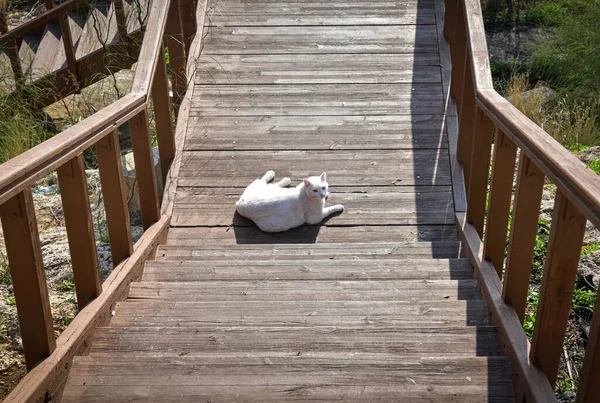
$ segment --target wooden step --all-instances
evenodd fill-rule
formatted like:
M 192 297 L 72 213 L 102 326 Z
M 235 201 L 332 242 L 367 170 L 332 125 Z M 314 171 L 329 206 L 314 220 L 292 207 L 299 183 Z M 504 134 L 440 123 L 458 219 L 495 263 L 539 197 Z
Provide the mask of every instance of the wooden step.
M 92 7 L 86 19 L 76 51 L 76 58 L 79 59 L 103 48 L 104 45 L 110 44 L 118 39 L 117 30 L 118 30 L 115 11 L 113 2 L 99 3 Z
M 326 225 L 306 225 L 281 233 L 266 233 L 261 231 L 256 227 L 223 226 L 219 227 L 175 227 L 170 230 L 167 239 L 167 244 L 173 244 L 190 247 L 201 243 L 206 246 L 221 247 L 225 248 L 241 244 L 277 244 L 300 243 L 312 244 L 319 243 L 338 243 L 342 242 L 353 243 L 369 240 L 376 243 L 391 240 L 410 243 L 419 242 L 458 241 L 458 237 L 455 225 L 381 226 L 356 226 L 352 227 L 340 226 L 334 226 L 336 217 L 332 217 Z M 430 257 L 447 257 L 445 256 L 435 255 Z
M 33 81 L 48 76 L 56 71 L 58 66 L 66 64 L 66 57 L 64 51 L 64 46 L 62 40 L 62 35 L 60 26 L 58 22 L 49 22 L 46 26 L 40 40 L 38 48 L 31 66 L 30 73 Z
M 375 401 L 392 402 L 432 401 L 457 402 L 503 402 L 514 401 L 508 357 L 479 357 L 457 358 L 426 357 L 410 359 L 400 356 L 389 356 L 386 360 L 368 355 L 325 358 L 304 357 L 300 355 L 295 357 L 214 357 L 98 357 L 76 357 L 62 401 L 82 403 L 92 401 L 130 402 L 134 400 L 148 400 L 166 402 L 196 401 L 227 402 L 237 401 L 256 402 L 307 401 L 311 400 L 355 402 Z
M 181 327 L 218 326 L 355 326 L 367 323 L 378 324 L 382 326 L 430 327 L 451 326 L 480 326 L 488 324 L 487 303 L 482 300 L 459 300 L 444 299 L 432 301 L 280 301 L 274 303 L 266 303 L 262 301 L 224 301 L 188 302 L 161 300 L 130 300 L 118 303 L 110 323 L 112 327 L 135 326 Z
M 427 328 L 385 327 L 366 324 L 353 327 L 326 326 L 304 327 L 270 327 L 266 326 L 250 327 L 212 327 L 204 326 L 196 328 L 162 327 L 144 327 L 98 328 L 94 333 L 91 354 L 95 356 L 103 355 L 108 358 L 125 354 L 129 356 L 202 356 L 206 354 L 236 354 L 279 353 L 283 356 L 345 352 L 375 353 L 380 354 L 409 356 L 488 356 L 500 354 L 498 336 L 496 327 L 436 327 Z
M 32 74 L 32 67 L 34 62 L 35 56 L 39 48 L 40 43 L 42 38 L 40 34 L 26 34 L 23 38 L 22 42 L 19 49 L 19 58 L 21 63 L 21 67 L 24 75 L 27 79 L 30 79 Z
M 156 259 L 162 260 L 217 261 L 221 260 L 230 261 L 276 261 L 318 259 L 340 260 L 407 259 L 454 258 L 462 256 L 460 242 L 455 241 L 437 242 L 415 242 L 411 243 L 389 242 L 379 242 L 367 243 L 363 242 L 343 243 L 332 241 L 328 243 L 297 243 L 261 244 L 257 243 L 208 245 L 204 241 L 191 245 L 181 245 L 177 244 L 161 245 L 157 248 Z
M 472 278 L 472 269 L 470 263 L 467 259 L 393 259 L 336 260 L 324 259 L 316 259 L 310 260 L 283 260 L 278 262 L 257 260 L 249 261 L 244 260 L 200 261 L 175 261 L 163 260 L 146 262 L 142 281 L 170 281 L 174 282 L 189 281 L 234 280 L 263 280 L 267 279 L 280 280 L 451 280 L 464 280 Z
M 366 225 L 455 225 L 455 214 L 451 186 L 431 186 L 418 190 L 399 192 L 396 187 L 336 187 L 330 190 L 328 203 L 344 205 L 345 211 L 325 220 L 320 224 L 353 226 Z M 179 189 L 176 195 L 174 209 L 171 224 L 178 227 L 231 225 L 238 226 L 255 226 L 252 221 L 235 213 L 237 203 L 244 189 L 216 188 L 190 188 L 188 189 Z
M 139 30 L 141 26 L 146 24 L 148 18 L 149 12 L 149 6 L 150 0 L 126 0 L 123 2 L 125 15 L 126 19 L 127 31 L 130 34 Z
M 357 280 L 330 281 L 326 280 L 281 280 L 265 279 L 252 281 L 234 281 L 174 282 L 136 282 L 131 284 L 129 300 L 139 299 L 144 300 L 171 301 L 261 301 L 268 303 L 283 301 L 394 301 L 439 300 L 474 299 L 479 297 L 478 281 L 473 279 L 467 280 L 383 280 L 379 281 Z

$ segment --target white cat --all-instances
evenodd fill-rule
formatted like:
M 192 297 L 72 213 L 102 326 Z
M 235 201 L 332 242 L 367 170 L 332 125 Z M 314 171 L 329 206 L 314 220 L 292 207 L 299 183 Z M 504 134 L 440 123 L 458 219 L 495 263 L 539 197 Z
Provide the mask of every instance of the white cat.
M 285 178 L 275 184 L 268 184 L 275 178 L 275 172 L 270 170 L 262 178 L 256 180 L 246 188 L 236 205 L 239 214 L 252 220 L 264 232 L 281 232 L 305 224 L 317 224 L 330 215 L 344 210 L 343 205 L 336 205 L 325 208 L 325 201 L 328 195 L 328 185 L 325 172 L 320 176 L 310 177 L 294 188 L 285 188 L 291 184 L 290 178 Z

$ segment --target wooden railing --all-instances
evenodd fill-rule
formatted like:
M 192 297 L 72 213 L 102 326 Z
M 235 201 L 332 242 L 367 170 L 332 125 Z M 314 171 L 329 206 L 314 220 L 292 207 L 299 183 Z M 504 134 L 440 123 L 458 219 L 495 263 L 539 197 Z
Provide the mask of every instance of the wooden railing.
M 459 169 L 463 170 L 467 204 L 466 213 L 458 213 L 457 217 L 468 254 L 482 283 L 482 292 L 488 300 L 491 321 L 499 327 L 503 349 L 511 359 L 517 402 L 544 402 L 555 401 L 553 390 L 557 375 L 587 219 L 600 229 L 600 178 L 493 89 L 481 9 L 480 0 L 446 0 L 444 33 L 450 45 L 452 65 L 451 94 L 455 102 L 458 129 L 455 147 Z M 555 184 L 557 188 L 550 234 L 532 341 L 528 341 L 522 327 L 530 278 L 543 187 L 546 179 Z M 585 362 L 577 396 L 577 402 L 596 402 L 600 393 L 600 316 L 595 314 L 585 356 Z M 505 251 L 517 154 L 519 155 L 507 257 Z M 491 156 L 492 142 L 496 145 Z M 492 164 L 491 178 L 487 175 Z M 486 215 L 486 198 L 489 202 Z
M 46 0 L 45 4 L 47 11 L 33 19 L 9 31 L 6 22 L 6 10 L 0 8 L 0 47 L 5 48 L 8 54 L 16 88 L 28 84 L 46 89 L 38 93 L 44 96 L 36 101 L 42 105 L 48 105 L 71 94 L 75 93 L 105 77 L 107 71 L 113 72 L 130 67 L 138 58 L 144 26 L 135 32 L 128 33 L 123 0 L 110 0 L 114 5 L 119 41 L 110 43 L 98 50 L 77 59 L 68 17 L 68 13 L 77 12 L 85 2 L 81 0 L 68 0 L 56 6 L 52 0 Z M 60 24 L 61 35 L 66 58 L 66 66 L 56 71 L 44 72 L 45 76 L 28 81 L 25 76 L 19 56 L 19 49 L 26 35 L 32 32 L 41 32 L 48 23 L 56 21 Z M 183 43 L 187 52 L 195 31 L 195 11 L 192 7 L 195 1 L 183 0 L 181 12 L 181 32 L 170 32 L 166 39 L 168 47 L 172 48 L 179 43 Z M 185 75 L 173 74 L 173 88 L 176 104 L 180 102 L 186 87 Z M 180 73 L 185 60 L 174 51 L 171 65 L 175 73 Z M 93 0 L 87 2 L 93 7 Z
M 143 261 L 151 256 L 157 244 L 163 240 L 169 225 L 169 215 L 161 215 L 151 140 L 148 107 L 152 96 L 162 174 L 166 189 L 171 188 L 167 174 L 175 155 L 175 139 L 163 40 L 168 45 L 173 76 L 178 76 L 179 83 L 173 81 L 176 102 L 182 99 L 186 86 L 186 48 L 184 39 L 195 35 L 189 28 L 195 26 L 195 0 L 155 0 L 151 6 L 131 91 L 128 95 L 61 133 L 0 166 L 0 213 L 16 302 L 28 374 L 5 401 L 10 402 L 35 401 L 42 397 L 52 397 L 60 388 L 73 356 L 87 351 L 93 328 L 107 322 L 115 303 L 126 296 L 130 282 L 140 277 Z M 57 171 L 73 268 L 75 288 L 80 312 L 59 338 L 55 339 L 31 188 L 32 183 L 55 170 Z M 96 148 L 114 270 L 104 283 L 100 283 L 98 260 L 82 152 L 92 146 Z M 144 233 L 140 240 L 133 245 L 116 127 L 129 123 L 136 171 Z M 57 13 L 70 7 L 69 1 L 49 11 Z M 181 10 L 189 11 L 185 17 Z

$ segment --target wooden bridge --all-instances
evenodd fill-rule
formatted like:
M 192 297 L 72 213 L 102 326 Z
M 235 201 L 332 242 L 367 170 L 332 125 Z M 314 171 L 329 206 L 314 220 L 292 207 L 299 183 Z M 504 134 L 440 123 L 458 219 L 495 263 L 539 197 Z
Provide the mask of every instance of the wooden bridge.
M 46 142 L 0 166 L 0 209 L 29 373 L 5 401 L 121 402 L 130 401 L 374 401 L 555 402 L 553 392 L 586 220 L 600 226 L 600 179 L 493 90 L 479 0 L 333 0 L 329 1 L 243 0 L 154 0 L 145 23 L 127 29 L 122 14 L 111 46 L 122 46 L 133 33 L 143 39 L 134 52 L 139 62 L 130 94 Z M 346 211 L 315 226 L 304 226 L 281 234 L 266 234 L 235 213 L 235 202 L 245 186 L 269 169 L 298 183 L 303 177 L 327 171 L 332 193 L 329 202 L 345 204 Z M 36 179 L 58 169 L 80 313 L 55 341 L 30 187 Z M 534 334 L 530 345 L 522 328 L 543 181 L 554 182 L 558 188 Z M 98 156 L 115 270 L 101 285 L 82 154 L 94 144 Z M 128 122 L 131 132 L 145 232 L 132 246 L 115 128 Z M 72 2 L 68 1 L 40 16 L 36 27 L 61 20 L 59 42 L 64 48 L 65 62 L 42 76 L 55 82 L 67 74 L 75 84 L 69 93 L 86 84 L 85 52 L 77 56 L 66 19 Z M 577 401 L 591 403 L 600 392 L 600 318 L 594 318 Z M 19 53 L 27 27 L 0 36 L 15 75 L 17 89 L 38 83 L 41 75 L 25 79 Z M 165 189 L 159 198 L 153 166 L 148 107 L 152 99 Z M 164 45 L 169 48 L 173 106 L 169 100 L 169 80 L 164 57 Z M 107 57 L 97 56 L 93 69 L 107 69 Z M 123 11 L 133 3 L 113 0 L 110 7 Z M 176 128 L 171 124 L 172 105 L 178 114 Z M 518 156 L 514 201 L 511 195 Z M 506 236 L 512 208 L 510 239 Z

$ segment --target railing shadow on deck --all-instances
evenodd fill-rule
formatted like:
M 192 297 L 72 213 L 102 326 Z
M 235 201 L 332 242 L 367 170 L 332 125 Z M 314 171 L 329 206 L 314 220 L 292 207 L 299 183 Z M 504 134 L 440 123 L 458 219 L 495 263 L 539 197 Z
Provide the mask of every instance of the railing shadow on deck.
M 555 402 L 554 390 L 585 228 L 587 220 L 600 229 L 600 178 L 542 129 L 524 115 L 493 89 L 480 0 L 446 0 L 444 32 L 450 45 L 452 65 L 450 94 L 455 102 L 448 105 L 457 110 L 458 126 L 453 170 L 465 183 L 466 213 L 457 213 L 457 222 L 467 255 L 475 268 L 475 276 L 480 280 L 482 295 L 488 300 L 490 321 L 499 328 L 502 348 L 511 361 L 516 400 L 524 402 Z M 557 186 L 550 237 L 544 267 L 533 337 L 530 344 L 522 328 L 530 277 L 537 224 L 543 188 L 546 179 Z M 600 316 L 594 315 L 585 355 L 583 372 L 577 395 L 577 402 L 596 402 L 600 392 Z M 517 155 L 519 154 L 514 202 L 511 198 Z M 512 218 L 508 243 L 506 238 L 512 200 Z M 600 292 L 595 305 L 600 306 Z M 486 201 L 489 197 L 489 205 L 486 212 Z M 490 151 L 495 143 L 493 157 Z
M 107 323 L 116 302 L 126 297 L 131 282 L 140 278 L 144 261 L 152 257 L 157 245 L 165 240 L 169 225 L 173 198 L 168 196 L 174 187 L 170 166 L 175 157 L 175 139 L 163 40 L 169 48 L 172 77 L 186 78 L 186 56 L 196 28 L 196 11 L 203 21 L 204 7 L 193 0 L 157 0 L 152 2 L 130 94 L 41 144 L 0 165 L 0 211 L 26 362 L 29 372 L 4 402 L 47 401 L 59 396 L 73 357 L 87 352 L 94 328 Z M 57 170 L 73 269 L 76 293 L 80 312 L 57 340 L 55 338 L 31 188 L 33 182 Z M 114 269 L 104 283 L 100 284 L 98 260 L 82 153 L 92 146 L 96 147 Z M 139 241 L 133 246 L 116 127 L 129 123 L 137 176 L 144 231 Z M 162 175 L 166 182 L 161 216 L 150 133 L 148 107 L 153 102 Z M 72 1 L 56 7 L 39 17 L 42 21 L 63 17 Z M 173 83 L 175 108 L 181 100 L 187 82 L 183 79 Z M 41 23 L 35 20 L 30 25 L 35 27 Z M 121 4 L 123 0 L 111 0 Z

